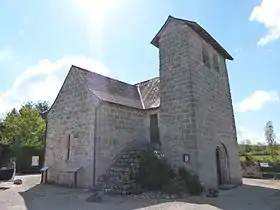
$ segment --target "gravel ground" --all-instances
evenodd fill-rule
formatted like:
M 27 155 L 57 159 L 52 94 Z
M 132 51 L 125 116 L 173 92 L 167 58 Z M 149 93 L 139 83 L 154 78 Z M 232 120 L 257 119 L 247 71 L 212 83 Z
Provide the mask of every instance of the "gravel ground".
M 26 175 L 28 176 L 17 177 L 23 179 L 23 185 L 18 186 L 8 183 L 0 183 L 0 210 L 60 210 L 64 209 L 71 210 L 86 210 L 90 209 L 99 210 L 109 210 L 113 209 L 120 210 L 131 210 L 135 209 L 142 210 L 146 209 L 151 210 L 161 209 L 168 210 L 182 209 L 193 210 L 215 210 L 219 209 L 232 210 L 280 210 L 280 181 L 255 180 L 249 179 L 244 179 L 244 185 L 235 189 L 220 192 L 220 196 L 216 198 L 194 197 L 182 200 L 153 200 L 143 199 L 133 200 L 132 198 L 116 197 L 105 197 L 103 203 L 89 203 L 84 201 L 90 194 L 83 190 L 76 190 L 46 185 L 39 185 L 40 180 L 40 176 L 36 175 Z

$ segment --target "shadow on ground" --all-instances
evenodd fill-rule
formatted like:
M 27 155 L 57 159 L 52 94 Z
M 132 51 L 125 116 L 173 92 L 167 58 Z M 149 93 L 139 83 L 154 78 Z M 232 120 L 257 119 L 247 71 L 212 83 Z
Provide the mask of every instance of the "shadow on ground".
M 75 210 L 81 209 L 85 210 L 89 209 L 108 210 L 114 209 L 119 210 L 146 209 L 206 209 L 243 210 L 259 209 L 274 210 L 280 209 L 280 190 L 262 186 L 256 186 L 245 184 L 237 188 L 225 191 L 220 191 L 219 197 L 215 198 L 195 197 L 191 197 L 187 199 L 166 200 L 146 199 L 141 199 L 133 200 L 132 198 L 122 197 L 104 197 L 103 203 L 89 203 L 85 201 L 90 194 L 85 191 L 77 189 L 70 189 L 48 185 L 41 185 L 39 184 L 25 191 L 19 193 L 25 201 L 26 209 L 31 210 L 45 210 L 53 209 L 58 210 L 62 209 Z

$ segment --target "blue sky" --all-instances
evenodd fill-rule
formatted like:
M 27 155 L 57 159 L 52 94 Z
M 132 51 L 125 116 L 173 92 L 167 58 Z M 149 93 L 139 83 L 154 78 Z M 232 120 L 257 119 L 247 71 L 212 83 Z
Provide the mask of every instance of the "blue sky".
M 179 0 L 175 1 L 161 0 L 85 0 L 37 1 L 33 0 L 17 1 L 13 0 L 3 2 L 0 8 L 1 19 L 0 50 L 0 112 L 4 113 L 8 110 L 28 100 L 52 100 L 56 95 L 71 64 L 75 64 L 130 83 L 135 83 L 158 75 L 158 50 L 149 43 L 163 24 L 169 15 L 185 19 L 196 21 L 221 43 L 233 56 L 236 60 L 228 62 L 228 68 L 234 105 L 239 140 L 248 138 L 255 142 L 264 142 L 263 128 L 266 120 L 272 120 L 280 139 L 280 100 L 279 96 L 280 86 L 278 82 L 278 69 L 280 65 L 280 0 L 249 0 L 245 1 L 221 0 Z

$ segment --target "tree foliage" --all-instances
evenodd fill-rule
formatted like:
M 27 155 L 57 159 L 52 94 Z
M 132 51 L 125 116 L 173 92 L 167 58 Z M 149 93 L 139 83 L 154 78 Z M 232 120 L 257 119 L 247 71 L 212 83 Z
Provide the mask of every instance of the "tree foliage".
M 253 151 L 252 142 L 248 139 L 244 140 L 243 140 L 239 146 L 239 152 L 246 153 L 252 152 Z
M 24 106 L 32 108 L 34 107 L 37 108 L 40 114 L 43 119 L 46 119 L 46 114 L 50 107 L 48 102 L 46 101 L 38 101 L 37 103 L 29 102 L 27 102 Z
M 276 136 L 274 132 L 274 129 L 272 121 L 268 121 L 265 126 L 265 138 L 270 152 L 273 160 L 275 160 L 276 154 L 277 156 L 276 140 Z
M 15 147 L 31 146 L 38 147 L 42 147 L 43 145 L 45 129 L 45 122 L 41 115 L 40 111 L 35 104 L 29 102 L 23 105 L 19 110 L 13 109 L 7 115 L 1 123 L 0 128 L 0 143 L 2 144 L 9 145 Z
M 39 102 L 35 104 L 35 107 L 39 110 L 40 114 L 43 119 L 46 119 L 46 114 L 50 107 L 48 102 L 44 101 L 39 101 Z

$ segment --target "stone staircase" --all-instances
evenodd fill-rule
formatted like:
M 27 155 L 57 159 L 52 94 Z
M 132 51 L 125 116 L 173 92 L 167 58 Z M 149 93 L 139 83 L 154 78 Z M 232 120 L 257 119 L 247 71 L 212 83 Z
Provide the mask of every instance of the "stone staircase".
M 117 194 L 126 195 L 131 194 L 132 189 L 135 184 L 135 172 L 137 172 L 138 164 L 140 159 L 147 150 L 151 149 L 150 145 L 146 144 L 134 145 L 126 148 L 116 157 L 114 162 L 104 175 L 101 176 L 97 181 L 100 188 L 109 194 Z

